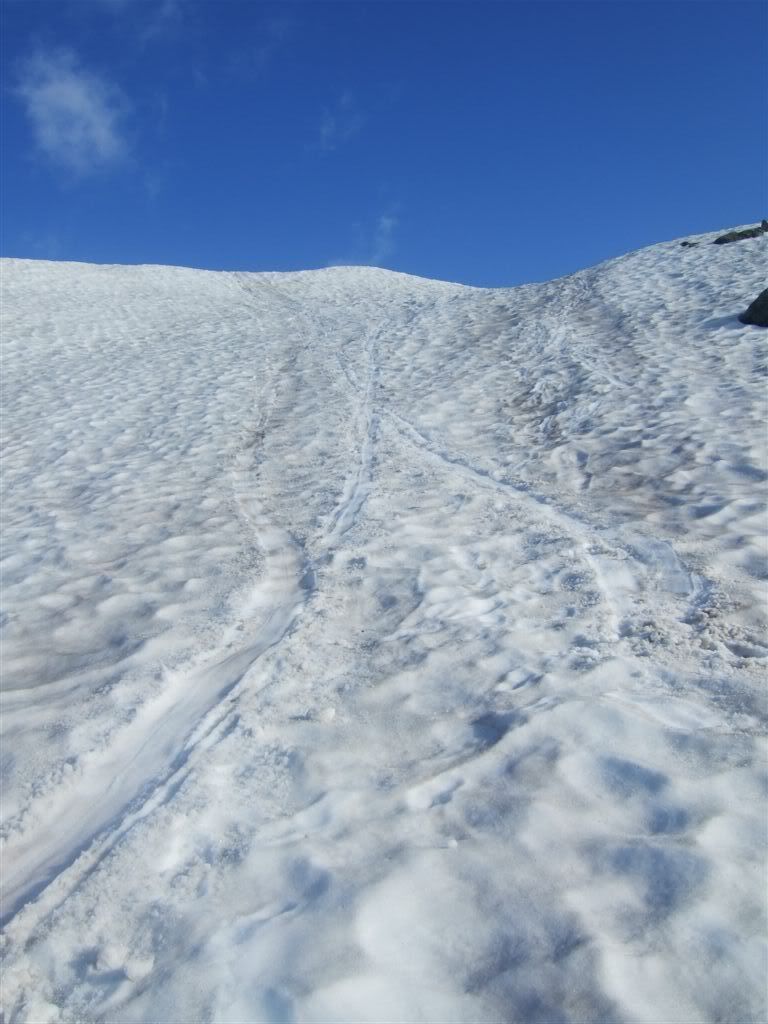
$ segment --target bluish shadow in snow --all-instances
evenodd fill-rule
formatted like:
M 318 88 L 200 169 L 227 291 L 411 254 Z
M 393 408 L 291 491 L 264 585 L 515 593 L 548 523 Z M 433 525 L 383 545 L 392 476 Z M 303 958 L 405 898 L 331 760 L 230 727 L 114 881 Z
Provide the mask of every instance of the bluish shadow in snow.
M 501 714 L 490 712 L 479 717 L 471 722 L 473 733 L 481 750 L 489 749 L 497 744 L 513 726 L 519 722 L 519 716 L 513 712 Z
M 741 309 L 730 315 L 710 318 L 702 322 L 700 326 L 711 330 L 715 330 L 724 327 L 740 328 L 743 326 L 738 319 L 738 314 L 743 311 Z
M 638 793 L 657 794 L 667 785 L 668 779 L 666 775 L 644 767 L 640 764 L 614 757 L 606 757 L 601 760 L 602 775 L 603 781 L 607 787 L 617 795 L 625 798 Z
M 643 842 L 637 842 L 615 847 L 598 857 L 598 866 L 635 881 L 639 888 L 643 907 L 651 921 L 662 919 L 674 912 L 698 890 L 708 875 L 708 865 L 704 859 L 686 850 L 674 847 L 670 848 Z

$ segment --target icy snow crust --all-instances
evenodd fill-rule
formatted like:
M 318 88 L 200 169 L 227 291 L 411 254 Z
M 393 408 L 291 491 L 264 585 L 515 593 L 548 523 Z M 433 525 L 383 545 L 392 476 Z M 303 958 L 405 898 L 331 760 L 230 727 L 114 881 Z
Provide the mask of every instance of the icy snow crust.
M 502 290 L 473 289 L 361 267 L 288 274 L 212 273 L 174 269 L 3 261 L 4 423 L 3 820 L 4 1014 L 7 1021 L 610 1022 L 762 1021 L 766 1018 L 764 712 L 766 558 L 766 333 L 735 318 L 764 285 L 765 237 L 718 248 L 704 235 L 695 249 L 664 243 L 555 282 Z

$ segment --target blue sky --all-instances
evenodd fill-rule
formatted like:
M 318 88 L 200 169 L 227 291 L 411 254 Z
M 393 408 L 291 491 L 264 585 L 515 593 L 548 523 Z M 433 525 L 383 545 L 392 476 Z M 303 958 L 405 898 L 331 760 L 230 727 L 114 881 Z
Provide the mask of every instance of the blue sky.
M 0 0 L 3 22 L 2 255 L 122 263 L 164 263 L 220 269 L 287 270 L 364 262 L 431 277 L 492 286 L 552 278 L 655 241 L 757 220 L 766 211 L 766 4 L 718 2 L 443 2 L 258 3 L 233 0 Z

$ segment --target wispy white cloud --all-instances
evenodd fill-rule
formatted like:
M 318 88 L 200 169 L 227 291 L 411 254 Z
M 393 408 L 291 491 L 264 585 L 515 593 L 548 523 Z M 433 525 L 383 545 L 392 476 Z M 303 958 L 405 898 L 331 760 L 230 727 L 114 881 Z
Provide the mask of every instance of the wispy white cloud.
M 39 149 L 53 163 L 76 175 L 85 175 L 115 163 L 126 155 L 128 147 L 122 126 L 125 102 L 120 92 L 108 81 L 81 67 L 74 53 L 64 50 L 49 52 L 38 51 L 21 66 L 16 93 L 24 104 Z
M 319 127 L 320 147 L 327 151 L 333 150 L 359 132 L 364 122 L 364 118 L 358 108 L 352 95 L 348 92 L 343 94 L 333 106 L 324 108 L 321 115 Z
M 358 237 L 357 244 L 347 256 L 330 260 L 327 266 L 345 266 L 352 265 L 375 266 L 385 266 L 396 248 L 395 236 L 399 221 L 395 213 L 397 206 L 392 206 L 366 226 L 359 224 L 355 226 Z
M 255 49 L 253 55 L 253 62 L 257 70 L 262 71 L 271 63 L 285 42 L 295 29 L 295 22 L 289 17 L 276 17 L 267 21 L 262 28 L 262 37 Z
M 379 265 L 386 261 L 394 249 L 394 233 L 398 224 L 398 220 L 393 214 L 382 214 L 377 220 L 373 235 L 369 263 Z

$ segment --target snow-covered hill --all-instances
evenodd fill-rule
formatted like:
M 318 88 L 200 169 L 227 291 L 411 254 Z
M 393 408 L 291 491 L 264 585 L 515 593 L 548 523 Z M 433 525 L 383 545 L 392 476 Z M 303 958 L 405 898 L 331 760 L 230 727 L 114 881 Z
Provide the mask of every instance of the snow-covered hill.
M 667 242 L 551 283 L 485 291 L 361 267 L 274 275 L 3 260 L 3 800 L 4 1019 L 9 1021 L 740 1022 L 765 1020 L 766 817 L 764 751 L 766 636 L 766 333 L 735 318 L 764 286 L 766 236 L 717 247 L 704 235 L 694 247 Z

